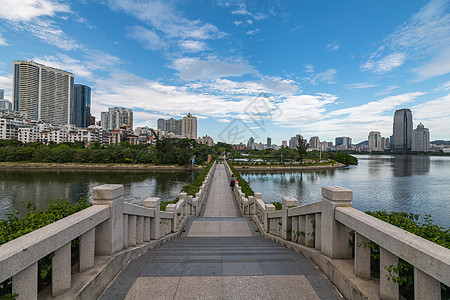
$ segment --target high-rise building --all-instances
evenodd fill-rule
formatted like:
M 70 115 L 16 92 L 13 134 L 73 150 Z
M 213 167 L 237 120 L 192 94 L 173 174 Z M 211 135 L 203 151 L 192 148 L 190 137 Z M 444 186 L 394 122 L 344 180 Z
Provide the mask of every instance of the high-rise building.
M 10 101 L 6 99 L 0 99 L 0 109 L 8 110 L 8 111 L 12 110 L 12 105 L 11 101 Z
M 282 145 L 280 146 L 287 148 L 288 144 L 287 141 L 282 141 Z
M 347 149 L 351 149 L 352 143 L 352 139 L 349 137 L 338 137 L 336 138 L 335 139 L 335 143 L 336 149 L 340 149 L 343 150 Z
M 313 136 L 315 137 L 311 137 L 309 143 L 309 148 L 313 150 L 319 150 L 319 148 L 320 140 L 318 136 Z
M 269 137 L 267 137 L 267 148 L 271 148 L 272 144 L 271 143 L 271 138 Z
M 252 137 L 250 137 L 247 143 L 247 148 L 252 149 L 252 145 L 254 144 L 254 138 Z
M 372 131 L 369 133 L 368 140 L 368 144 L 370 151 L 382 151 L 381 135 L 380 132 L 376 131 Z
M 416 129 L 413 130 L 412 139 L 412 151 L 429 151 L 430 140 L 430 136 L 429 129 L 424 127 L 423 123 L 419 123 Z
M 197 139 L 197 118 L 189 113 L 182 119 L 182 136 L 183 136 L 190 139 Z
M 166 131 L 165 120 L 166 119 L 161 118 L 157 120 L 157 129 L 159 130 Z
M 74 97 L 72 115 L 73 124 L 77 126 L 77 127 L 86 128 L 91 125 L 90 118 L 91 96 L 91 89 L 89 86 L 78 84 L 74 84 Z
M 177 128 L 176 129 L 177 125 L 176 122 L 177 120 L 173 118 L 171 118 L 166 120 L 165 121 L 165 128 L 167 132 L 176 134 Z
M 71 111 L 73 108 L 73 95 L 74 77 L 72 73 L 29 61 L 14 61 L 13 78 L 13 104 L 14 110 L 21 112 L 26 113 L 30 119 L 47 122 L 57 125 L 73 124 L 71 118 Z
M 4 90 L 2 89 L 0 89 L 0 100 L 4 99 Z
M 391 142 L 393 147 L 393 151 L 398 152 L 402 152 L 411 151 L 412 147 L 412 139 L 413 125 L 412 114 L 410 109 L 401 109 L 396 111 L 394 116 L 393 127 L 393 134 Z
M 103 129 L 107 129 L 111 130 L 118 129 L 122 127 L 128 127 L 133 128 L 133 111 L 130 109 L 116 107 L 112 108 L 108 108 L 108 112 L 101 112 L 101 124 Z

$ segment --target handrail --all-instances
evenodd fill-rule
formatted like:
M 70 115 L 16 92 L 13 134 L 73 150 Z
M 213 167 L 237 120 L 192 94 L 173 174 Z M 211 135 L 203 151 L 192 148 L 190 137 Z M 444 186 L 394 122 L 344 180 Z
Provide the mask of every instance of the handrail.
M 70 242 L 74 239 L 108 219 L 110 215 L 110 207 L 106 205 L 95 205 L 81 211 L 20 237 L 0 246 L 0 283 L 28 267 L 42 258 Z
M 173 214 L 172 212 L 160 211 L 160 218 L 169 219 L 173 219 Z
M 354 230 L 368 239 L 374 242 L 390 252 L 417 267 L 422 271 L 450 287 L 450 250 L 418 236 L 366 214 L 351 207 L 337 207 L 335 210 L 335 219 L 341 223 Z
M 308 204 L 301 206 L 290 208 L 288 210 L 288 216 L 291 217 L 305 215 L 310 214 L 321 213 L 322 207 L 322 203 L 320 202 L 316 202 L 314 203 Z
M 139 216 L 150 217 L 154 217 L 154 210 L 138 205 L 124 202 L 124 213 L 126 214 Z
M 274 218 L 281 218 L 283 214 L 284 213 L 280 210 L 272 212 L 268 212 L 268 217 L 269 219 Z

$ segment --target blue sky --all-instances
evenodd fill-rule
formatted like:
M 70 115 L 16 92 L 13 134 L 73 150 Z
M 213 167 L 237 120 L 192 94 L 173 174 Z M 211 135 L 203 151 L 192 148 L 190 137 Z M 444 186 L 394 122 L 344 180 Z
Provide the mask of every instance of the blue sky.
M 31 60 L 73 72 L 77 83 L 88 84 L 92 89 L 92 114 L 98 118 L 107 107 L 119 106 L 134 109 L 136 126 L 156 127 L 156 118 L 180 117 L 190 112 L 198 117 L 198 135 L 211 135 L 215 140 L 233 143 L 246 142 L 251 135 L 258 142 L 265 142 L 268 135 L 276 145 L 299 133 L 308 138 L 317 135 L 322 140 L 333 141 L 336 136 L 351 136 L 355 143 L 367 139 L 369 131 L 378 130 L 384 136 L 391 136 L 394 110 L 402 108 L 411 108 L 415 127 L 420 121 L 431 131 L 431 139 L 450 139 L 450 2 L 444 0 L 424 1 L 411 0 L 385 1 L 299 1 L 183 0 L 175 1 L 129 0 L 77 1 L 41 0 L 0 0 L 0 89 L 5 89 L 7 98 L 11 98 L 13 60 Z

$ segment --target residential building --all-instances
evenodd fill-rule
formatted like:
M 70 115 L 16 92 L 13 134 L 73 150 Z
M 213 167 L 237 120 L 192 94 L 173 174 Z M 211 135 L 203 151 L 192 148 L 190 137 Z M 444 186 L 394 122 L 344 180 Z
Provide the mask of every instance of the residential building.
M 165 125 L 166 123 L 165 119 L 161 118 L 157 120 L 157 129 L 160 130 L 165 131 L 166 129 Z
M 96 120 L 95 116 L 92 116 L 91 114 L 90 119 L 90 124 L 88 125 L 96 125 Z
M 183 120 L 179 119 L 170 118 L 165 121 L 165 128 L 168 133 L 172 133 L 176 136 L 177 136 L 181 137 L 182 133 L 182 121 Z
M 424 127 L 423 123 L 419 123 L 416 129 L 413 130 L 412 139 L 412 151 L 429 151 L 430 140 L 430 136 L 429 129 Z
M 38 138 L 38 127 L 30 124 L 26 127 L 22 127 L 22 126 L 18 128 L 18 134 L 17 139 L 23 143 L 29 143 L 36 142 Z
M 388 138 L 382 137 L 381 140 L 382 149 L 384 150 L 392 148 L 390 146 L 390 139 Z
M 303 138 L 302 135 L 298 134 L 294 137 L 291 137 L 289 141 L 289 148 L 292 149 L 297 149 L 298 143 L 298 138 Z M 306 139 L 305 142 L 306 144 Z
M 80 84 L 74 84 L 74 94 L 73 103 L 72 116 L 73 124 L 77 126 L 77 127 L 86 128 L 91 124 L 90 114 L 91 102 L 91 88 L 88 86 Z
M 12 109 L 12 102 L 6 99 L 0 99 L 0 109 L 5 109 L 3 110 L 11 111 Z
M 369 133 L 368 140 L 368 146 L 371 152 L 372 151 L 382 151 L 381 135 L 380 132 L 376 131 L 372 131 Z
M 188 112 L 187 116 L 183 117 L 182 122 L 182 131 L 181 135 L 184 137 L 191 139 L 197 139 L 197 118 L 189 113 Z
M 287 145 L 288 147 L 287 141 L 282 141 L 282 145 L 280 146 L 287 148 Z
M 393 123 L 393 135 L 391 140 L 393 151 L 398 152 L 404 152 L 411 151 L 412 147 L 413 117 L 410 109 L 400 109 L 395 111 Z
M 47 122 L 57 125 L 61 125 L 72 124 L 71 111 L 73 108 L 73 95 L 74 77 L 72 73 L 29 61 L 14 61 L 13 76 L 13 109 L 20 112 L 26 113 L 31 120 L 35 120 Z
M 309 149 L 314 150 L 319 150 L 319 148 L 320 140 L 318 136 L 313 136 L 315 137 L 311 137 L 309 143 Z
M 267 148 L 271 148 L 272 144 L 271 142 L 271 138 L 269 137 L 267 137 Z
M 113 130 L 118 129 L 122 127 L 126 127 L 133 128 L 133 111 L 130 109 L 115 107 L 113 108 L 108 108 L 108 112 L 101 112 L 101 124 L 103 129 Z
M 252 149 L 253 145 L 255 142 L 253 137 L 250 137 L 247 143 L 247 148 Z
M 197 139 L 197 143 L 201 144 L 205 144 L 212 147 L 213 145 L 214 147 L 214 141 L 210 136 L 206 135 L 205 136 L 200 138 L 200 137 Z
M 352 139 L 349 137 L 345 137 L 345 136 L 343 137 L 336 137 L 335 140 L 335 148 L 338 150 L 346 150 L 351 149 L 352 145 Z
M 0 89 L 0 100 L 4 99 L 4 90 L 2 89 Z

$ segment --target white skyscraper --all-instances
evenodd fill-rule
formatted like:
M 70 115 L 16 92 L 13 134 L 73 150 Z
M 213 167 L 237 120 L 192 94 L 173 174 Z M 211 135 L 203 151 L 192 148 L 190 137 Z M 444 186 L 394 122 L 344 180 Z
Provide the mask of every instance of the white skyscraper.
M 368 145 L 370 150 L 373 151 L 382 151 L 381 136 L 380 132 L 376 131 L 372 131 L 369 133 L 368 140 Z
M 429 129 L 424 127 L 425 126 L 421 123 L 420 122 L 416 129 L 413 130 L 412 139 L 412 151 L 429 151 L 430 137 Z
M 112 108 L 108 108 L 108 112 L 101 112 L 101 125 L 103 129 L 107 129 L 112 130 L 117 129 L 121 127 L 127 127 L 133 128 L 133 111 L 130 109 L 116 107 Z
M 73 104 L 73 95 L 74 77 L 72 73 L 57 69 L 33 62 L 27 61 L 14 61 L 13 78 L 13 109 L 20 112 L 26 113 L 30 119 L 48 122 L 57 125 L 61 125 L 72 124 L 71 116 L 71 112 Z
M 197 118 L 188 113 L 188 115 L 182 118 L 182 135 L 183 136 L 190 139 L 197 139 Z

